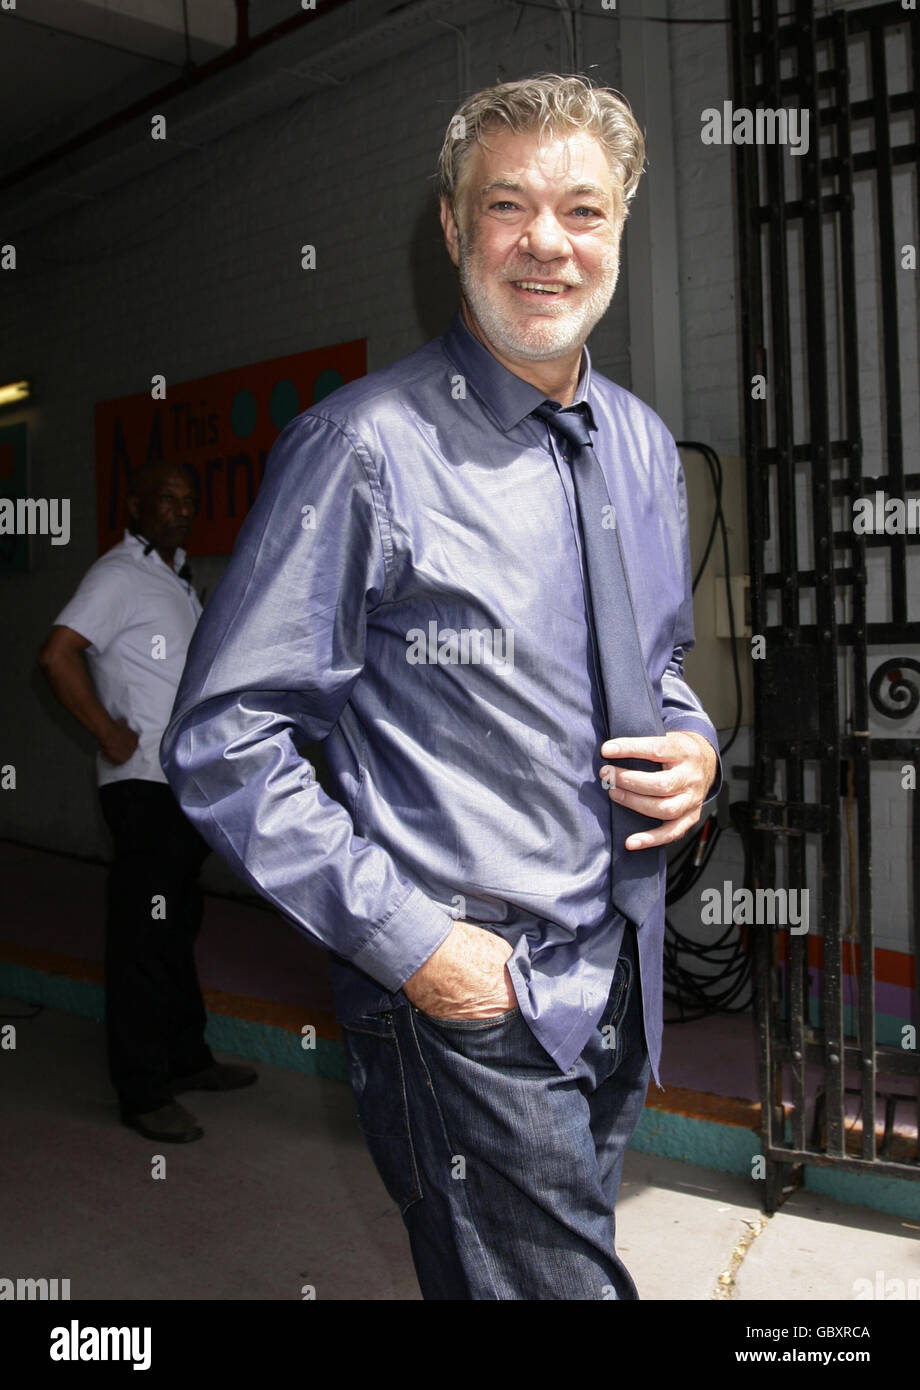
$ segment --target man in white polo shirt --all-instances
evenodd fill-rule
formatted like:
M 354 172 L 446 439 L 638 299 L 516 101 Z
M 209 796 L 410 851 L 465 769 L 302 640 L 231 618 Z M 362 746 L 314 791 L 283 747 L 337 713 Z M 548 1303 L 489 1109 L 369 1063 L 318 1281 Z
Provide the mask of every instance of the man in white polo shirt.
M 203 898 L 197 878 L 210 849 L 179 807 L 159 764 L 158 747 L 170 715 L 192 635 L 202 611 L 183 548 L 197 510 L 198 482 L 191 468 L 162 463 L 143 465 L 132 474 L 127 501 L 129 523 L 123 539 L 91 565 L 69 603 L 58 614 L 38 661 L 58 700 L 98 739 L 97 778 L 102 810 L 112 834 L 114 853 L 108 880 L 105 959 L 106 1013 L 109 1070 L 124 1122 L 157 1141 L 188 1142 L 204 1134 L 193 1115 L 175 1100 L 175 1092 L 195 1089 L 228 1090 L 256 1081 L 252 1068 L 217 1063 L 204 1039 L 206 1015 L 194 959 L 194 945 L 203 917 Z

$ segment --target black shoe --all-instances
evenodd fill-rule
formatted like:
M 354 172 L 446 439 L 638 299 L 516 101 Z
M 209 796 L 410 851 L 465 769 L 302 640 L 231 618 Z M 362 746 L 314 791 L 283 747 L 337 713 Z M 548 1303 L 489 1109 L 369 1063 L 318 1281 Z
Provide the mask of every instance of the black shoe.
M 200 1071 L 170 1080 L 171 1089 L 177 1092 L 191 1090 L 224 1091 L 240 1088 L 255 1083 L 258 1075 L 254 1069 L 245 1066 L 216 1062 Z
M 204 1132 L 195 1119 L 184 1107 L 174 1101 L 155 1110 L 138 1114 L 127 1114 L 122 1116 L 123 1123 L 137 1130 L 146 1137 L 159 1142 L 191 1142 L 203 1137 Z

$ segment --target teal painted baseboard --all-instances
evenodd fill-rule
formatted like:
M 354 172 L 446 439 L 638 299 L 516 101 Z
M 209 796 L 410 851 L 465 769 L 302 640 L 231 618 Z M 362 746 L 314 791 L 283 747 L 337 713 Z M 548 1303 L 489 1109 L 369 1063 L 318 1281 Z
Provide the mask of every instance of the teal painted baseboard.
M 230 1052 L 254 1061 L 261 1061 L 333 1080 L 347 1081 L 347 1074 L 343 1049 L 339 1041 L 317 1038 L 313 1048 L 303 1048 L 303 1036 L 276 1026 L 209 1012 L 205 1038 L 211 1049 Z M 47 973 L 17 964 L 0 962 L 0 994 L 84 1017 L 100 1023 L 105 1020 L 104 988 L 97 983 L 76 981 L 63 975 Z
M 36 1004 L 85 1017 L 97 1022 L 104 1022 L 104 992 L 102 986 L 94 983 L 78 981 L 60 974 L 51 974 L 17 964 L 0 961 L 0 994 L 32 1004 Z
M 209 1013 L 205 1037 L 208 1044 L 213 1049 L 336 1081 L 347 1081 L 346 1061 L 342 1045 L 338 1040 L 316 1039 L 314 1048 L 303 1048 L 303 1037 L 286 1029 L 253 1021 Z
M 760 1202 L 759 1183 L 753 1178 L 754 1160 L 762 1151 L 759 1133 L 740 1126 L 733 1126 L 645 1107 L 629 1147 L 639 1151 L 671 1158 L 705 1168 L 733 1173 L 751 1180 L 752 1199 Z M 886 1177 L 813 1164 L 805 1164 L 803 1189 L 844 1202 L 912 1219 L 920 1219 L 920 1181 Z
M 756 1131 L 645 1107 L 630 1146 L 636 1150 L 752 1179 L 752 1199 L 757 1200 L 758 1185 L 752 1178 L 753 1159 L 762 1151 Z M 333 1080 L 348 1081 L 344 1053 L 341 1042 L 317 1038 L 315 1048 L 304 1048 L 302 1036 L 276 1026 L 209 1012 L 206 1038 L 212 1049 Z M 837 1200 L 912 1219 L 920 1219 L 920 1181 L 883 1177 L 809 1164 L 805 1168 L 804 1188 Z M 103 1022 L 104 1016 L 104 990 L 99 984 L 81 982 L 15 964 L 0 962 L 0 994 Z
M 630 1146 L 640 1151 L 678 1160 L 699 1166 L 750 1177 L 752 1173 L 752 1160 L 761 1150 L 759 1135 L 751 1130 L 647 1107 L 642 1112 Z
M 920 1221 L 920 1180 L 915 1181 L 864 1174 L 857 1172 L 808 1164 L 805 1170 L 804 1189 L 844 1202 L 865 1206 L 897 1216 Z

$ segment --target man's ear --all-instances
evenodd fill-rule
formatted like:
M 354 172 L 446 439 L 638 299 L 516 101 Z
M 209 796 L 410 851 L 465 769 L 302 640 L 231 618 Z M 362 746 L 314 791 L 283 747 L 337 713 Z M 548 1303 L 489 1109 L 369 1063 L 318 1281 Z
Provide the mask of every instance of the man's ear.
M 440 219 L 448 253 L 454 265 L 458 268 L 460 263 L 459 246 L 459 231 L 453 210 L 447 198 L 442 195 L 440 199 Z

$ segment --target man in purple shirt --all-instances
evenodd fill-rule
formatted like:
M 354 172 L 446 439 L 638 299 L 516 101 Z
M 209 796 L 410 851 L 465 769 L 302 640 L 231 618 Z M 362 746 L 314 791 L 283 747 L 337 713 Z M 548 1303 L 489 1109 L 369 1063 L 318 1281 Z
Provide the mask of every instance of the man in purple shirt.
M 721 784 L 716 733 L 682 674 L 693 631 L 685 483 L 675 443 L 660 419 L 634 396 L 592 370 L 585 341 L 614 294 L 623 225 L 643 167 L 644 140 L 625 102 L 579 79 L 553 76 L 502 85 L 470 97 L 452 118 L 440 160 L 441 216 L 448 251 L 459 270 L 463 304 L 446 334 L 384 370 L 347 385 L 293 420 L 280 434 L 228 568 L 198 626 L 161 750 L 161 763 L 186 814 L 216 851 L 300 929 L 328 948 L 358 1119 L 379 1172 L 405 1220 L 423 1296 L 435 1299 L 638 1298 L 636 1287 L 616 1252 L 614 1211 L 624 1154 L 660 1059 L 665 846 L 684 836 Z M 607 710 L 595 652 L 583 540 L 571 469 L 555 432 L 533 412 L 546 402 L 583 408 L 621 543 L 632 613 L 615 615 L 645 667 L 637 702 L 652 692 L 663 733 L 622 738 L 622 711 Z M 629 852 L 651 848 L 654 908 L 633 923 L 612 905 L 612 874 L 630 875 Z M 653 827 L 614 844 L 610 798 L 650 818 Z M 328 776 L 320 788 L 304 748 L 322 740 Z

